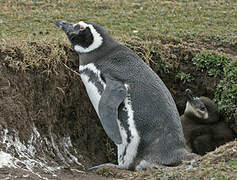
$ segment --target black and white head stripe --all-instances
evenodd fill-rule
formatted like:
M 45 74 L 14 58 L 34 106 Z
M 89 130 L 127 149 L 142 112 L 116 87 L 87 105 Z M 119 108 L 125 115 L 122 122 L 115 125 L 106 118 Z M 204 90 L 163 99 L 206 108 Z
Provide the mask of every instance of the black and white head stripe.
M 92 51 L 96 49 L 101 46 L 103 42 L 103 38 L 101 36 L 96 30 L 92 24 L 88 24 L 82 21 L 79 22 L 73 25 L 74 27 L 79 26 L 81 31 L 89 31 L 84 34 L 82 32 L 82 36 L 84 35 L 85 40 L 82 42 L 77 44 L 76 42 L 74 43 L 73 43 L 75 51 L 79 53 L 87 53 Z M 88 44 L 88 40 L 90 41 Z M 84 44 L 84 45 L 82 44 L 83 42 Z M 92 37 L 89 37 L 90 36 Z M 86 44 L 88 45 L 85 45 Z

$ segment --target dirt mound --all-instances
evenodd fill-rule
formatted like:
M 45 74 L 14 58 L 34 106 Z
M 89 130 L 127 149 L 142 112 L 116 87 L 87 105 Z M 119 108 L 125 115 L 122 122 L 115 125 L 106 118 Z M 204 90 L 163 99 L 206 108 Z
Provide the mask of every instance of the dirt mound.
M 23 52 L 25 51 L 14 46 L 1 49 L 0 58 L 0 76 L 3 82 L 9 82 L 9 88 L 0 88 L 0 149 L 7 153 L 11 154 L 14 166 L 33 171 L 38 168 L 45 168 L 45 172 L 51 172 L 52 168 L 63 166 L 80 165 L 82 169 L 105 162 L 109 161 L 107 152 L 110 145 L 105 146 L 109 141 L 102 128 L 94 110 L 90 103 L 82 83 L 78 74 L 66 68 L 68 64 L 72 69 L 74 64 L 78 64 L 78 57 L 66 46 L 60 46 L 66 56 L 60 58 L 63 63 L 65 57 L 68 58 L 67 65 L 54 62 L 48 65 L 41 62 L 45 60 L 46 56 L 51 57 L 53 50 L 50 46 L 32 43 L 26 45 L 34 52 L 36 57 L 31 57 Z M 26 58 L 32 58 L 36 62 L 31 62 Z M 42 63 L 38 66 L 36 63 L 37 60 Z M 34 64 L 29 66 L 30 63 Z
M 227 162 L 233 160 L 237 160 L 237 141 L 233 141 L 217 148 L 215 151 L 211 152 L 210 152 L 204 156 L 200 158 L 199 162 L 204 164 L 205 163 L 209 163 L 216 164 L 222 162 Z
M 228 179 L 233 180 L 237 177 L 236 173 L 237 167 L 237 141 L 234 141 L 221 146 L 214 151 L 209 153 L 202 157 L 198 156 L 191 161 L 185 162 L 183 164 L 176 167 L 166 167 L 162 166 L 155 168 L 148 169 L 143 171 L 133 172 L 125 170 L 121 170 L 112 168 L 105 168 L 97 170 L 97 174 L 102 175 L 108 177 L 120 178 L 129 179 L 138 179 L 136 180 L 145 179 L 182 179 L 186 180 L 193 179 Z

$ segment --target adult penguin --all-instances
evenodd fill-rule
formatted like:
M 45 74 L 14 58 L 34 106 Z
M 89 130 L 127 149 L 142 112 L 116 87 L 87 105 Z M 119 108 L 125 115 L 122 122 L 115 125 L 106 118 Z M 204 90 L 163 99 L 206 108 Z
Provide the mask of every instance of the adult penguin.
M 74 49 L 79 54 L 80 64 L 79 69 L 80 75 L 90 99 L 96 111 L 104 129 L 107 134 L 117 146 L 118 152 L 118 168 L 136 170 L 148 168 L 160 165 L 176 165 L 186 158 L 186 153 L 183 133 L 178 112 L 174 101 L 169 91 L 165 85 L 155 72 L 138 56 L 130 49 L 114 40 L 105 29 L 98 25 L 93 23 L 81 21 L 75 24 L 70 23 L 62 20 L 58 20 L 54 23 L 65 32 L 69 39 Z M 106 166 L 112 166 L 112 164 L 104 164 L 91 169 Z

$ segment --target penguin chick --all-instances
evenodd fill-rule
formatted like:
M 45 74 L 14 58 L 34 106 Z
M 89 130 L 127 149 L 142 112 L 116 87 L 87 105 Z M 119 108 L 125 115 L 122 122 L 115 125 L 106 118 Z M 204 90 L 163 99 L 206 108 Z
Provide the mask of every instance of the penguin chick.
M 200 155 L 204 155 L 207 151 L 208 152 L 212 151 L 219 146 L 234 139 L 234 134 L 230 128 L 222 121 L 219 121 L 220 117 L 218 109 L 214 102 L 207 97 L 194 97 L 192 92 L 189 88 L 186 91 L 187 102 L 186 107 L 184 113 L 181 117 L 181 121 L 186 142 L 186 147 L 189 151 Z
M 179 115 L 174 101 L 169 91 L 163 82 L 155 72 L 132 50 L 116 41 L 104 28 L 96 24 L 84 21 L 73 24 L 62 20 L 58 20 L 54 23 L 65 32 L 73 47 L 78 54 L 80 63 L 79 70 L 81 78 L 85 86 L 88 95 L 106 133 L 113 141 L 117 145 L 118 153 L 118 165 L 104 164 L 89 169 L 94 170 L 106 166 L 115 166 L 122 169 L 139 170 L 161 165 L 166 165 L 168 166 L 180 164 L 187 156 L 182 128 Z

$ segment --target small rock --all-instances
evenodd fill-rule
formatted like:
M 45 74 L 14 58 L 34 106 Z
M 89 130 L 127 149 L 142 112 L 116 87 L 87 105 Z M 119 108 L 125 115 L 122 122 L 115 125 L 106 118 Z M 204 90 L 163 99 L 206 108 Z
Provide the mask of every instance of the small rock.
M 31 176 L 28 174 L 26 174 L 22 176 L 25 178 Z
M 0 24 L 3 24 L 3 20 L 0 19 Z

